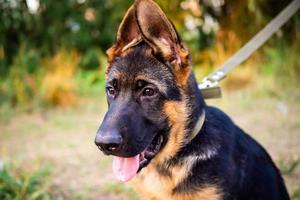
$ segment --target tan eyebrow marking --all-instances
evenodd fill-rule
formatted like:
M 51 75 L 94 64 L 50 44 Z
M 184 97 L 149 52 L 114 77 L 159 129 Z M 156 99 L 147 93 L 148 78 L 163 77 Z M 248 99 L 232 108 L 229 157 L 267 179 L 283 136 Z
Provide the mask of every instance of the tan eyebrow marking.
M 138 75 L 137 77 L 136 75 L 135 81 L 139 80 L 143 80 L 147 82 L 151 83 L 158 87 L 159 91 L 164 92 L 162 93 L 167 93 L 167 89 L 166 85 L 165 85 L 161 82 L 152 78 L 152 77 L 145 75 Z

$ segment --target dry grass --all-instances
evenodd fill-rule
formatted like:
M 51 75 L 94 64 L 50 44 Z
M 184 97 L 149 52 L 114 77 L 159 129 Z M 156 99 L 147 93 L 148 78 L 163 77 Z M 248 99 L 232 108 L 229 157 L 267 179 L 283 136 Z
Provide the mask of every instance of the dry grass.
M 51 177 L 52 191 L 58 199 L 81 199 L 102 200 L 132 199 L 137 198 L 131 189 L 117 182 L 111 174 L 111 158 L 104 157 L 93 143 L 96 131 L 106 108 L 104 95 L 99 98 L 84 100 L 74 109 L 61 108 L 45 112 L 38 112 L 30 114 L 22 114 L 10 119 L 8 123 L 0 123 L 0 158 L 14 163 L 19 166 L 28 170 L 47 165 L 52 167 L 53 172 Z M 262 96 L 256 97 L 253 87 L 234 93 L 225 93 L 224 98 L 207 102 L 212 105 L 216 105 L 228 113 L 236 123 L 260 142 L 270 153 L 275 161 L 283 168 L 287 169 L 293 161 L 299 159 L 300 151 L 300 124 L 299 120 L 300 104 L 293 101 L 282 101 L 281 99 Z M 296 167 L 284 177 L 287 183 L 290 193 L 296 196 L 300 185 L 300 167 Z M 293 199 L 299 199 L 299 195 Z

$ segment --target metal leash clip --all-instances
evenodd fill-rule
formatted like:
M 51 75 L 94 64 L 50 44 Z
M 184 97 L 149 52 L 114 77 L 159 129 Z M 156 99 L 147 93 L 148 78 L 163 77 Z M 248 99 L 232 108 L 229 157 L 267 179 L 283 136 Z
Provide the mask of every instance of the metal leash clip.
M 219 84 L 219 81 L 226 77 L 225 76 L 223 72 L 219 71 L 214 73 L 210 76 L 208 77 L 205 77 L 203 81 L 198 85 L 198 87 L 201 91 L 202 95 L 204 98 L 205 99 L 221 98 L 222 97 L 222 93 L 221 88 Z

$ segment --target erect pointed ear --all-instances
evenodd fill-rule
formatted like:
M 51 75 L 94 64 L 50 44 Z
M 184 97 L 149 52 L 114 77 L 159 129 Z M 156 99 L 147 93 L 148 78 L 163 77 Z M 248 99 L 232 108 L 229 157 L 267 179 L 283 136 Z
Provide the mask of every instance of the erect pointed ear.
M 137 21 L 143 38 L 152 48 L 156 54 L 162 57 L 165 61 L 169 62 L 173 66 L 175 70 L 175 74 L 179 81 L 184 85 L 191 71 L 191 68 L 188 50 L 185 48 L 174 27 L 167 17 L 158 5 L 154 1 L 150 0 L 135 0 L 135 9 Z
M 109 63 L 114 58 L 121 55 L 124 51 L 131 47 L 136 45 L 137 44 L 142 40 L 135 14 L 135 7 L 131 6 L 128 10 L 123 19 L 120 25 L 117 33 L 117 37 L 115 45 L 113 45 L 109 50 L 108 48 L 107 52 Z

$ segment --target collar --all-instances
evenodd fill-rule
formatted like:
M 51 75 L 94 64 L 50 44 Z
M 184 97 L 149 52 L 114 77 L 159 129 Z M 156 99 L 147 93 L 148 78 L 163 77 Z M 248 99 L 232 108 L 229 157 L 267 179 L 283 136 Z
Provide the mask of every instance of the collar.
M 197 135 L 199 133 L 203 126 L 205 121 L 205 115 L 206 117 L 205 110 L 203 110 L 197 121 L 191 134 L 189 137 L 186 142 L 187 143 L 191 142 Z

